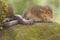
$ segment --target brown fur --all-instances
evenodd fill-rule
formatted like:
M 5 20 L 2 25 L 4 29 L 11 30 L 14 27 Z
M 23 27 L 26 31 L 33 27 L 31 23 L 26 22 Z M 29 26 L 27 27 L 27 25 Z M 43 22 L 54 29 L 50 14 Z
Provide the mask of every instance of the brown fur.
M 10 17 L 14 16 L 14 13 L 12 4 L 9 4 L 8 7 L 8 12 L 7 16 Z
M 33 5 L 30 5 L 32 6 L 28 6 L 27 9 L 26 7 L 22 14 L 23 17 L 27 19 L 34 18 L 40 18 L 45 19 L 52 18 L 52 9 L 50 7 L 46 6 Z

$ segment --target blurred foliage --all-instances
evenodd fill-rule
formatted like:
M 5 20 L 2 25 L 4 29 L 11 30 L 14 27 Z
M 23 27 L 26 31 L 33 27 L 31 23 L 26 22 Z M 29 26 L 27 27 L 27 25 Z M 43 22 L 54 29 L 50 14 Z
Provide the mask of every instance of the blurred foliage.
M 22 14 L 23 10 L 29 5 L 34 4 L 36 4 L 37 0 L 7 0 L 5 1 L 9 4 L 12 4 L 14 9 L 14 13 L 17 14 L 15 13 L 19 14 Z

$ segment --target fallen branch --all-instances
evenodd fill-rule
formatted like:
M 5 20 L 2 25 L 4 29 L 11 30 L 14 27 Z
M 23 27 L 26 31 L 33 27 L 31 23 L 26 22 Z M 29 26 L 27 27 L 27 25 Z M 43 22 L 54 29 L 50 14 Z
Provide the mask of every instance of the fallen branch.
M 33 24 L 37 22 L 43 22 L 41 21 L 46 22 L 53 22 L 49 20 L 47 20 L 43 21 L 43 20 L 39 18 L 31 19 L 27 20 L 25 19 L 20 15 L 15 15 L 15 16 L 11 18 L 7 18 L 3 20 L 3 28 L 8 28 L 15 25 L 19 24 L 28 25 Z M 12 18 L 13 18 L 13 19 L 12 20 Z

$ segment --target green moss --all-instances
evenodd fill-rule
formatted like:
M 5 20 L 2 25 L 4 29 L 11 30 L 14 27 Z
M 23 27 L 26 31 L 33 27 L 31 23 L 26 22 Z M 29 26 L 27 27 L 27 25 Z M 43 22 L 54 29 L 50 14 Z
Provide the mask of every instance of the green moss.
M 36 23 L 32 25 L 17 25 L 6 30 L 5 29 L 4 36 L 4 40 L 51 40 L 56 39 L 56 37 L 59 33 L 60 35 L 60 29 L 59 28 L 60 24 L 56 23 Z
M 1 24 L 3 19 L 7 16 L 8 9 L 6 8 L 8 8 L 5 2 L 3 1 L 5 0 L 0 0 L 0 24 Z

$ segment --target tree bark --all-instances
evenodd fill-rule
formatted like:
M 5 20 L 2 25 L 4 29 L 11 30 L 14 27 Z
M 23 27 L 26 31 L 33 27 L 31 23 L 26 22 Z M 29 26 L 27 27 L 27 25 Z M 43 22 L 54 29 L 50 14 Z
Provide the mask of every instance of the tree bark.
M 3 20 L 3 28 L 8 28 L 15 25 L 20 24 L 27 25 L 34 24 L 36 22 L 43 22 L 41 21 L 46 22 L 53 22 L 49 20 L 44 20 L 39 18 L 31 19 L 27 20 L 25 19 L 20 15 L 15 15 L 15 16 L 11 18 L 7 18 Z

